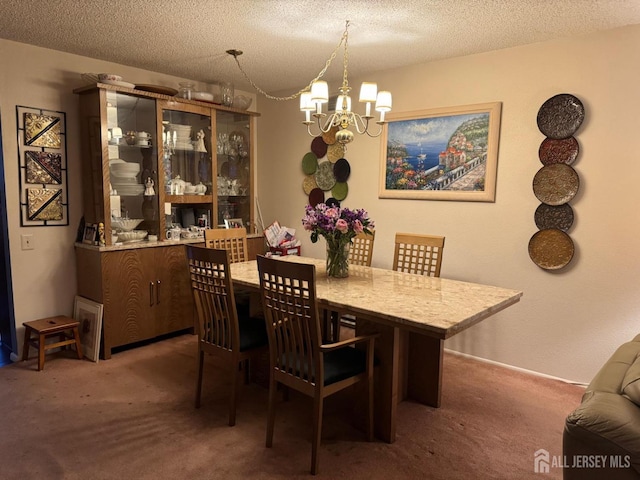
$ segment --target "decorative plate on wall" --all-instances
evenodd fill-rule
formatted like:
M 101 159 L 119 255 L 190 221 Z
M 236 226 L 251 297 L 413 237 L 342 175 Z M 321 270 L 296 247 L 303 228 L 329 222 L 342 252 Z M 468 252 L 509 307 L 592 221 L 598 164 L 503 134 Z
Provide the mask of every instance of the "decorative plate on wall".
M 545 101 L 538 111 L 537 122 L 539 130 L 547 137 L 554 139 L 563 139 L 572 136 L 578 129 L 584 120 L 585 110 L 581 101 L 576 97 L 570 94 L 563 93 L 554 96 Z
M 315 176 L 316 181 L 319 188 L 325 191 L 331 190 L 331 188 L 335 185 L 336 181 L 333 171 L 333 166 L 329 161 L 324 161 L 319 164 Z
M 308 175 L 314 174 L 316 172 L 318 165 L 318 158 L 315 153 L 311 152 L 307 152 L 303 157 L 302 162 L 302 169 L 305 174 Z
M 539 150 L 539 158 L 543 165 L 548 165 L 556 163 L 564 163 L 570 165 L 575 161 L 579 153 L 579 144 L 575 137 L 572 136 L 565 139 L 556 139 L 546 138 L 541 144 Z
M 314 207 L 320 203 L 324 203 L 324 191 L 323 191 L 319 188 L 314 188 L 310 193 L 308 197 L 309 203 L 312 207 Z
M 539 230 L 553 228 L 565 231 L 570 229 L 574 220 L 574 211 L 568 203 L 556 206 L 541 203 L 536 210 L 534 215 L 535 223 Z
M 327 158 L 331 163 L 335 163 L 336 161 L 344 156 L 344 145 L 339 143 L 334 143 L 333 145 L 329 145 L 327 153 Z
M 344 158 L 339 158 L 333 166 L 334 175 L 337 182 L 345 182 L 348 180 L 350 173 L 350 165 L 348 161 Z
M 345 182 L 337 182 L 333 187 L 331 190 L 333 197 L 337 200 L 341 201 L 345 199 L 348 194 L 348 184 Z
M 530 257 L 535 264 L 544 269 L 549 270 L 556 270 L 564 267 L 572 260 L 575 250 L 574 244 L 569 235 L 562 231 L 557 229 L 547 229 L 539 231 L 532 236 L 529 242 L 528 249 Z
M 327 145 L 332 145 L 336 143 L 336 139 L 335 136 L 340 127 L 336 126 L 331 128 L 328 132 L 322 134 L 322 137 L 324 141 Z
M 314 175 L 306 175 L 303 181 L 303 190 L 305 194 L 309 195 L 313 189 L 318 188 L 318 186 Z
M 325 156 L 327 152 L 328 146 L 323 139 L 321 135 L 313 139 L 311 143 L 311 151 L 315 154 L 317 158 L 321 158 Z
M 540 201 L 549 205 L 561 205 L 570 201 L 576 194 L 579 188 L 579 178 L 577 172 L 570 166 L 562 163 L 543 166 L 535 175 L 533 181 L 533 190 L 535 195 Z

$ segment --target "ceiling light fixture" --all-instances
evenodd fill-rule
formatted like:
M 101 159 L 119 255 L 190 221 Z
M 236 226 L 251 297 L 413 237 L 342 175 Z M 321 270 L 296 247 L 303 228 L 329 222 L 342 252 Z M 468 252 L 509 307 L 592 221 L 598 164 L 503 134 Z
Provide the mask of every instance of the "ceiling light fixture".
M 238 56 L 242 55 L 242 51 L 236 50 L 227 50 L 228 55 L 233 56 L 242 74 L 256 90 L 267 98 L 275 100 L 290 100 L 300 97 L 300 110 L 306 114 L 303 122 L 307 127 L 308 134 L 314 137 L 337 128 L 336 139 L 339 143 L 344 144 L 350 143 L 354 138 L 353 128 L 359 134 L 366 134 L 372 137 L 378 137 L 382 132 L 382 126 L 386 123 L 384 115 L 392 109 L 392 97 L 390 91 L 382 91 L 378 92 L 376 83 L 363 82 L 360 91 L 359 101 L 365 104 L 365 114 L 361 115 L 352 111 L 351 90 L 348 81 L 348 31 L 349 23 L 347 19 L 344 32 L 339 43 L 321 71 L 307 86 L 295 94 L 287 97 L 277 97 L 270 95 L 258 87 L 248 76 L 239 63 Z M 328 85 L 326 81 L 320 80 L 344 44 L 343 63 L 343 76 L 342 85 L 338 90 L 338 94 L 334 111 L 328 114 L 323 112 L 323 105 L 329 101 Z M 377 123 L 380 127 L 377 133 L 371 133 L 370 128 L 370 122 L 374 117 L 371 111 L 372 105 L 381 114 Z M 315 123 L 319 131 L 313 134 L 312 127 Z

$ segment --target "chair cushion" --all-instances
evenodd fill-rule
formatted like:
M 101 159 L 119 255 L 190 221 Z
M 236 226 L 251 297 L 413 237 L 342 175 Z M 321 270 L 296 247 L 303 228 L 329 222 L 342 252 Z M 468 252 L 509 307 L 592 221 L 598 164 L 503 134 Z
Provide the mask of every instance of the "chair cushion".
M 640 355 L 635 360 L 629 367 L 624 376 L 622 382 L 622 394 L 626 397 L 640 407 Z
M 240 344 L 240 351 L 245 351 L 256 348 L 262 347 L 268 345 L 268 338 L 264 319 L 260 318 L 253 318 L 243 315 L 239 320 Z
M 366 350 L 349 347 L 345 347 L 325 353 L 324 356 L 324 370 L 325 378 L 324 385 L 326 386 L 348 378 L 354 376 L 358 375 L 366 371 Z

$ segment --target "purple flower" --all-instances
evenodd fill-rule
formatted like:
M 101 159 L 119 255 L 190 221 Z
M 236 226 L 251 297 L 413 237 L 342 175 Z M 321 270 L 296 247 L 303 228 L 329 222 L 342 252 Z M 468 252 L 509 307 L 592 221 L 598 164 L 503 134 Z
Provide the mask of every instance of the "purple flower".
M 363 209 L 352 210 L 348 208 L 330 207 L 322 203 L 315 206 L 307 205 L 305 208 L 305 216 L 302 220 L 303 228 L 311 233 L 311 240 L 315 243 L 319 236 L 323 236 L 331 245 L 343 245 L 350 241 L 359 233 L 370 233 L 374 227 L 374 222 L 370 220 L 367 212 Z

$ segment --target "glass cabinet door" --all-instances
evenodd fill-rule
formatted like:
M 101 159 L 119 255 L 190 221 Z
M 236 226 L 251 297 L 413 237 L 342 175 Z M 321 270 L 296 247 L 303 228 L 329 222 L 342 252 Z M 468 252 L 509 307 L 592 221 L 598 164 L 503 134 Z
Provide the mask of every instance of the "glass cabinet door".
M 194 226 L 211 227 L 213 194 L 212 153 L 212 132 L 214 128 L 210 109 L 187 105 L 171 106 L 167 103 L 162 104 L 162 162 L 164 201 L 171 204 L 171 214 L 165 218 L 165 229 L 178 228 L 188 228 Z
M 251 132 L 251 119 L 250 115 L 218 110 L 216 114 L 217 192 L 217 226 L 221 228 L 243 226 L 252 234 L 252 211 Z
M 104 185 L 109 192 L 109 205 L 111 232 L 107 232 L 106 238 L 107 246 L 117 242 L 130 243 L 144 240 L 149 234 L 158 235 L 160 230 L 157 189 L 158 179 L 158 145 L 156 136 L 156 109 L 155 100 L 118 93 L 114 91 L 106 91 L 107 135 L 106 140 L 109 166 L 108 185 Z

